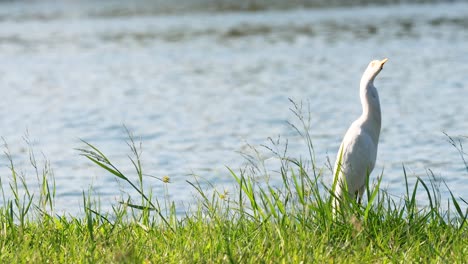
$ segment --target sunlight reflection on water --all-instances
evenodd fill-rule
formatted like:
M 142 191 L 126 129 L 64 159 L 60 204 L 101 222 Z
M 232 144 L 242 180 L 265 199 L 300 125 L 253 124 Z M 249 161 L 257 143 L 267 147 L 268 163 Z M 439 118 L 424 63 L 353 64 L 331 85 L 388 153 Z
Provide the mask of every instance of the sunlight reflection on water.
M 152 175 L 170 175 L 169 195 L 178 202 L 188 203 L 192 198 L 191 187 L 185 182 L 193 172 L 224 188 L 229 188 L 231 180 L 224 166 L 239 168 L 245 161 L 238 152 L 247 149 L 246 144 L 257 146 L 268 143 L 267 138 L 281 135 L 289 138 L 289 152 L 292 157 L 307 157 L 307 148 L 285 121 L 295 121 L 288 98 L 310 103 L 312 116 L 312 137 L 314 141 L 318 166 L 324 167 L 328 156 L 333 161 L 341 139 L 348 126 L 360 113 L 358 90 L 359 78 L 368 61 L 374 58 L 390 57 L 376 84 L 380 94 L 383 113 L 383 123 L 375 176 L 384 170 L 384 186 L 397 195 L 403 192 L 403 163 L 410 175 L 425 176 L 429 167 L 438 176 L 442 177 L 457 195 L 463 196 L 467 187 L 466 172 L 457 151 L 449 144 L 442 131 L 454 136 L 466 135 L 468 106 L 465 101 L 468 95 L 468 49 L 467 43 L 468 5 L 458 4 L 310 10 L 271 11 L 254 13 L 222 13 L 126 16 L 53 16 L 48 19 L 40 16 L 43 11 L 32 8 L 27 13 L 35 14 L 23 20 L 3 12 L 0 30 L 0 77 L 3 102 L 0 106 L 1 134 L 8 143 L 13 156 L 28 176 L 28 181 L 35 182 L 35 177 L 29 174 L 27 151 L 22 138 L 27 129 L 37 152 L 43 152 L 54 168 L 57 186 L 57 209 L 76 213 L 81 202 L 82 190 L 92 185 L 101 196 L 102 206 L 108 208 L 122 188 L 114 179 L 79 156 L 75 148 L 82 147 L 81 138 L 97 145 L 127 172 L 132 172 L 132 165 L 129 161 L 124 124 L 142 141 L 144 168 Z M 162 183 L 154 181 L 155 196 L 162 194 Z M 1 175 L 7 175 L 6 158 L 1 159 Z M 262 154 L 267 158 L 273 156 L 260 147 Z

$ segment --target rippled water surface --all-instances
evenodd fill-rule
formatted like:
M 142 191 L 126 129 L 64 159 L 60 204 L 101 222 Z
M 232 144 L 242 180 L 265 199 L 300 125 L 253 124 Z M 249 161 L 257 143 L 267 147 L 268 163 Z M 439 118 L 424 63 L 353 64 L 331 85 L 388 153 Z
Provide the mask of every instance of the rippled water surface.
M 326 168 L 327 156 L 333 161 L 343 135 L 350 124 L 361 112 L 358 89 L 361 74 L 371 59 L 388 57 L 389 61 L 376 81 L 382 106 L 383 120 L 377 165 L 373 175 L 384 172 L 383 185 L 396 195 L 403 194 L 403 163 L 410 176 L 426 176 L 429 169 L 444 180 L 456 195 L 467 198 L 468 174 L 458 152 L 448 142 L 444 132 L 464 142 L 463 135 L 468 135 L 468 4 L 403 6 L 250 12 L 214 12 L 161 14 L 156 12 L 116 12 L 113 6 L 34 4 L 2 3 L 0 15 L 0 134 L 8 144 L 13 159 L 32 185 L 37 181 L 32 171 L 24 138 L 28 136 L 40 161 L 46 156 L 54 170 L 57 193 L 57 210 L 78 213 L 82 192 L 92 186 L 100 196 L 102 207 L 109 208 L 124 187 L 77 153 L 76 148 L 83 147 L 80 138 L 97 145 L 126 172 L 132 172 L 124 125 L 142 142 L 145 173 L 157 176 L 170 175 L 169 196 L 179 203 L 191 202 L 193 189 L 186 183 L 195 173 L 229 191 L 231 181 L 225 166 L 239 168 L 246 161 L 238 152 L 249 152 L 248 144 L 258 147 L 267 165 L 273 168 L 278 164 L 269 152 L 259 146 L 280 135 L 289 140 L 289 156 L 307 158 L 307 148 L 286 121 L 296 122 L 288 98 L 310 104 L 312 119 L 311 133 L 319 166 Z M 9 176 L 6 156 L 0 159 L 2 183 L 6 186 Z M 149 180 L 158 196 L 162 193 L 161 182 Z

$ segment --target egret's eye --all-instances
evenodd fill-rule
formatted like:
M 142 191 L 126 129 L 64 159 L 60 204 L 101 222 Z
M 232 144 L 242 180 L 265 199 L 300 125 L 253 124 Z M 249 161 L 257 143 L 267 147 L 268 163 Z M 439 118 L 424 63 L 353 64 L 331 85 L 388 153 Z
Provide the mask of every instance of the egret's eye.
M 371 66 L 374 67 L 375 66 L 375 62 L 373 62 L 375 61 L 371 62 Z

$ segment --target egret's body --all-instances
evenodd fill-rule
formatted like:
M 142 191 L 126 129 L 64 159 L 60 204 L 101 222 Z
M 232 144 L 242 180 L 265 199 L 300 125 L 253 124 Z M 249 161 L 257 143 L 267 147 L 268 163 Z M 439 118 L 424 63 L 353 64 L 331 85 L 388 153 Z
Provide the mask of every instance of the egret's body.
M 361 79 L 360 86 L 360 98 L 363 110 L 361 116 L 355 121 L 352 124 L 346 133 L 339 149 L 334 168 L 334 176 L 337 177 L 334 194 L 337 199 L 333 204 L 334 210 L 339 201 L 343 199 L 346 188 L 350 198 L 358 198 L 359 203 L 364 191 L 366 182 L 366 178 L 374 168 L 377 154 L 379 136 L 381 127 L 381 111 L 378 93 L 373 83 L 375 78 L 381 70 L 387 59 L 380 61 L 371 61 Z

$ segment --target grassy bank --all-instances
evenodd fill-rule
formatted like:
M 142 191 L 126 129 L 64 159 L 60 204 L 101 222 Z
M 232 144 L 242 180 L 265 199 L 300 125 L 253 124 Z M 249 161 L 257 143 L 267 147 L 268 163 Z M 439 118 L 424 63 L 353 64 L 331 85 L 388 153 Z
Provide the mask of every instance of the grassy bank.
M 149 189 L 145 188 L 145 176 L 140 161 L 140 149 L 130 136 L 129 143 L 132 162 L 135 168 L 134 174 L 126 175 L 96 147 L 84 141 L 84 148 L 78 150 L 80 154 L 133 189 L 139 195 L 127 199 L 122 195 L 122 203 L 115 204 L 112 212 L 101 212 L 89 193 L 83 192 L 84 217 L 62 216 L 54 214 L 55 187 L 53 178 L 47 165 L 40 169 L 32 154 L 31 162 L 36 172 L 40 188 L 34 192 L 29 190 L 23 177 L 17 172 L 12 159 L 8 154 L 11 174 L 8 178 L 10 197 L 4 196 L 0 211 L 0 263 L 79 263 L 83 262 L 100 263 L 285 263 L 342 262 L 346 263 L 365 262 L 406 262 L 465 263 L 468 258 L 468 211 L 463 211 L 466 201 L 452 195 L 448 201 L 441 201 L 438 187 L 431 181 L 425 181 L 418 178 L 415 185 L 410 185 L 403 167 L 401 179 L 406 188 L 406 196 L 397 199 L 379 188 L 380 179 L 368 184 L 366 199 L 362 206 L 350 201 L 337 217 L 332 217 L 330 189 L 322 183 L 323 171 L 315 166 L 312 141 L 307 132 L 309 128 L 307 120 L 296 107 L 295 110 L 300 122 L 293 126 L 304 138 L 310 154 L 309 162 L 288 158 L 286 152 L 271 148 L 281 162 L 279 170 L 282 182 L 273 184 L 263 177 L 258 177 L 261 170 L 225 170 L 236 182 L 236 192 L 222 193 L 203 188 L 196 180 L 188 181 L 187 185 L 198 193 L 199 200 L 196 207 L 184 216 L 177 216 L 175 205 L 169 201 L 157 201 Z M 421 191 L 426 199 L 422 207 L 416 199 Z M 170 178 L 160 178 L 162 185 L 170 184 Z M 448 209 L 443 209 L 441 204 L 448 205 Z

